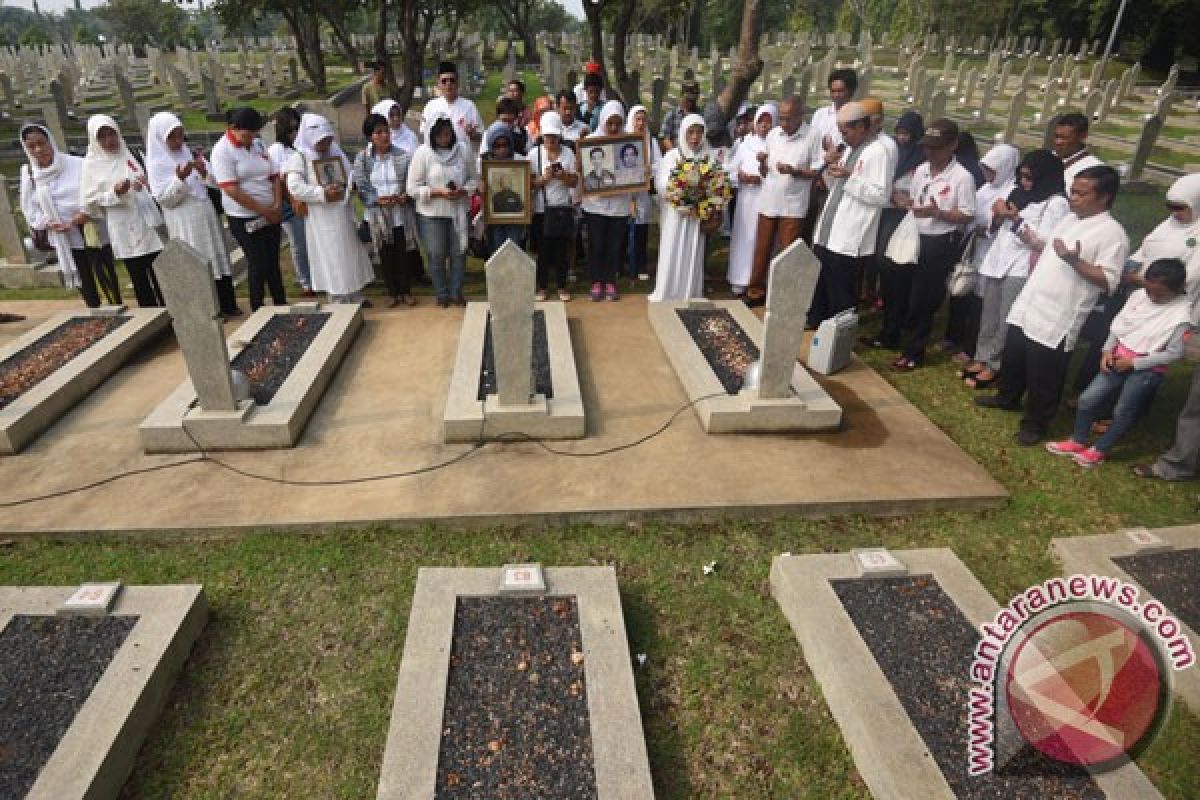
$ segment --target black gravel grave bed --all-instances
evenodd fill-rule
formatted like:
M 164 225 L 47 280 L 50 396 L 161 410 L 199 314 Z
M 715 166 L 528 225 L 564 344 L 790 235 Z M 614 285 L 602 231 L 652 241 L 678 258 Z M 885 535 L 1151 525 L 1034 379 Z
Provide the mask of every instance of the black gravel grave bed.
M 831 585 L 885 675 L 957 798 L 964 800 L 1100 800 L 1106 796 L 1083 769 L 1052 760 L 1028 744 L 1014 759 L 990 774 L 971 778 L 967 773 L 969 671 L 979 634 L 931 576 L 897 578 L 832 580 Z
M 548 399 L 553 399 L 553 388 L 544 311 L 539 310 L 533 313 L 533 337 L 532 364 L 535 392 L 543 395 Z M 485 336 L 477 400 L 484 401 L 487 395 L 498 393 L 496 378 L 492 338 L 491 315 L 489 314 Z
M 0 798 L 14 799 L 25 797 L 95 685 L 138 620 L 137 616 L 70 617 L 15 615 L 0 634 Z
M 251 395 L 258 406 L 268 405 L 329 319 L 330 313 L 315 313 L 311 314 L 276 314 L 254 336 L 250 344 L 231 360 L 232 368 L 240 370 L 246 375 L 251 387 Z
M 1115 558 L 1112 560 L 1130 575 L 1174 614 L 1194 631 L 1200 631 L 1200 549 L 1187 549 Z
M 444 711 L 435 800 L 466 798 L 494 800 L 587 800 L 597 798 L 577 606 L 575 597 L 459 597 L 457 604 Z
M 745 370 L 760 357 L 759 349 L 727 310 L 699 310 L 677 309 L 677 314 L 706 359 L 727 393 L 736 395 L 742 387 Z
M 129 321 L 129 317 L 118 316 L 114 317 L 74 317 L 67 320 L 29 345 L 0 362 L 0 409 L 5 407 L 117 328 Z

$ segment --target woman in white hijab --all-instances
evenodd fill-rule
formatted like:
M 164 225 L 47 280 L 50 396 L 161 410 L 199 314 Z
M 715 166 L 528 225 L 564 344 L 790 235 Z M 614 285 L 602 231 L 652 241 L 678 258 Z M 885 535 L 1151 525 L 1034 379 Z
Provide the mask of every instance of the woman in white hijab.
M 695 216 L 683 214 L 666 201 L 667 185 L 674 169 L 682 162 L 708 160 L 714 164 L 706 138 L 706 128 L 703 118 L 697 114 L 690 114 L 681 122 L 679 146 L 666 154 L 656 176 L 656 190 L 664 199 L 661 216 L 656 287 L 649 300 L 653 302 L 679 301 L 703 297 L 705 238 L 700 219 Z
M 414 131 L 406 124 L 403 109 L 395 100 L 388 98 L 381 101 L 371 108 L 371 113 L 383 116 L 388 120 L 392 145 L 401 150 L 411 157 L 419 145 L 418 139 Z
M 1166 204 L 1170 215 L 1145 238 L 1138 249 L 1129 259 L 1137 264 L 1136 269 L 1138 276 L 1135 282 L 1140 285 L 1142 275 L 1150 263 L 1163 258 L 1178 258 L 1187 265 L 1186 294 L 1192 305 L 1194 323 L 1200 324 L 1200 220 L 1200 174 L 1190 174 L 1177 179 L 1166 193 Z
M 242 312 L 237 305 L 227 247 L 222 229 L 208 196 L 207 187 L 213 184 L 209 166 L 202 154 L 194 152 L 186 142 L 184 128 L 178 117 L 168 112 L 159 112 L 149 119 L 146 159 L 146 169 L 152 194 L 162 209 L 169 236 L 191 245 L 209 265 L 215 282 L 220 311 L 226 317 L 240 316 Z
M 106 115 L 94 115 L 88 121 L 88 150 L 82 166 L 80 204 L 105 218 L 115 256 L 123 261 L 130 276 L 139 307 L 164 306 L 162 294 L 153 270 L 153 261 L 164 246 L 155 228 L 161 223 L 161 214 L 150 193 L 147 175 L 128 150 L 115 120 Z
M 738 193 L 732 224 L 727 279 L 735 296 L 743 294 L 752 274 L 757 235 L 759 197 L 761 193 L 765 160 L 767 155 L 767 136 L 778 122 L 778 110 L 774 104 L 767 103 L 755 110 L 751 131 L 743 138 L 735 156 L 727 166 Z
M 29 163 L 20 168 L 20 207 L 31 230 L 45 231 L 48 242 L 54 248 L 66 288 L 78 288 L 87 307 L 101 306 L 100 289 L 110 304 L 119 304 L 121 298 L 108 236 L 102 222 L 95 227 L 100 239 L 95 247 L 89 249 L 82 229 L 89 221 L 89 215 L 80 205 L 80 186 L 83 159 L 58 150 L 47 128 L 32 123 L 21 128 L 20 139 Z
M 650 278 L 647 268 L 648 232 L 653 219 L 653 212 L 658 203 L 657 198 L 651 191 L 636 193 L 633 198 L 634 212 L 629 229 L 628 275 L 642 281 L 646 281 Z M 649 154 L 651 178 L 652 183 L 662 156 L 661 148 L 656 137 L 648 135 L 648 111 L 643 105 L 635 105 L 630 110 L 626 118 L 625 132 L 646 135 L 649 143 Z
M 479 177 L 470 140 L 459 141 L 450 116 L 444 112 L 436 112 L 430 120 L 428 140 L 417 149 L 410 164 L 406 181 L 406 193 L 415 199 L 418 229 L 425 251 L 439 306 L 447 309 L 451 303 L 466 306 L 463 290 L 469 229 L 468 213 L 470 195 L 479 187 Z
M 284 176 L 290 195 L 308 205 L 305 227 L 313 290 L 327 292 L 334 303 L 361 303 L 368 308 L 371 304 L 362 296 L 362 290 L 374 277 L 366 247 L 357 235 L 352 202 L 352 170 L 350 162 L 338 143 L 332 125 L 321 115 L 305 113 L 294 143 L 296 152 L 285 165 Z M 340 175 L 333 168 L 340 161 Z M 328 179 L 332 171 L 334 180 Z
M 586 191 L 616 184 L 616 175 L 604 164 L 602 152 L 598 157 L 592 154 L 600 148 L 589 147 L 586 137 L 579 143 L 584 189 L 584 198 L 581 205 L 588 232 L 588 272 L 591 285 L 589 295 L 593 301 L 615 301 L 619 299 L 616 283 L 623 261 L 634 192 L 602 195 L 588 195 Z M 612 100 L 604 104 L 599 114 L 597 136 L 612 136 L 620 134 L 624 127 L 624 108 L 619 101 Z

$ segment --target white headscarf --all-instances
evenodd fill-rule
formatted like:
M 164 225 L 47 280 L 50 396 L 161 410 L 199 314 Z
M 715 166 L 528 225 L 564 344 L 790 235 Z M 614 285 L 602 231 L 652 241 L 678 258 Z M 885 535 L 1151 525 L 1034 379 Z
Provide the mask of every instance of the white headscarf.
M 169 112 L 159 112 L 149 119 L 146 155 L 146 165 L 151 191 L 157 196 L 162 194 L 177 177 L 177 168 L 194 160 L 194 153 L 185 142 L 178 151 L 171 150 L 167 142 L 168 137 L 174 130 L 184 127 L 177 116 Z M 194 169 L 184 181 L 189 193 L 199 199 L 207 199 L 205 181 Z
M 51 182 L 60 175 L 64 166 L 63 157 L 48 128 L 38 124 L 26 124 L 19 130 L 19 138 L 27 159 L 31 173 L 36 183 L 41 184 Z M 53 153 L 52 163 L 46 167 L 40 167 L 25 146 L 24 139 L 25 134 L 31 130 L 36 130 L 42 133 L 48 141 Z
M 638 113 L 644 113 L 648 115 L 647 109 L 641 105 L 633 105 L 626 116 L 625 132 L 630 133 L 635 133 L 635 118 Z M 649 135 L 649 126 L 647 122 L 646 128 L 650 144 L 651 158 L 651 165 L 657 163 L 662 157 L 661 149 L 656 138 L 652 135 Z
M 386 98 L 375 104 L 371 109 L 371 113 L 381 115 L 389 119 L 389 125 L 390 123 L 390 112 L 392 108 L 398 104 L 394 99 Z
M 54 201 L 51 185 L 63 173 L 67 166 L 66 158 L 59 150 L 47 128 L 37 124 L 29 124 L 22 127 L 19 132 L 20 141 L 27 158 L 33 182 L 33 197 L 45 216 L 55 224 L 65 224 L 69 221 L 63 219 Z M 54 247 L 64 279 L 65 288 L 75 288 L 81 285 L 77 266 L 74 260 L 68 235 L 64 232 L 49 230 L 47 233 L 48 239 Z M 24 137 L 30 130 L 36 130 L 44 134 L 51 148 L 53 155 L 51 165 L 41 168 L 25 146 Z
M 769 115 L 771 119 L 771 127 L 773 128 L 778 125 L 779 114 L 777 106 L 772 103 L 765 103 L 756 110 L 754 116 L 754 124 L 756 124 L 760 116 L 765 113 Z
M 598 136 L 602 136 L 606 135 L 606 123 L 609 118 L 615 116 L 624 120 L 624 108 L 621 102 L 616 100 L 609 100 L 604 105 L 601 110 L 598 121 L 598 130 L 592 133 Z
M 1200 174 L 1190 174 L 1177 179 L 1166 193 L 1166 202 L 1188 205 L 1192 210 L 1194 219 L 1189 223 L 1180 222 L 1172 213 L 1142 240 L 1142 244 L 1132 258 L 1145 266 L 1162 258 L 1179 258 L 1187 264 L 1200 250 L 1196 243 L 1200 238 Z
M 115 185 L 127 179 L 133 180 L 147 177 L 130 152 L 115 120 L 109 116 L 99 114 L 90 117 L 87 124 L 88 146 L 83 165 L 81 181 L 81 195 L 84 206 L 96 206 L 98 197 L 112 190 Z M 116 153 L 110 153 L 101 146 L 98 140 L 99 131 L 107 126 L 117 132 L 119 146 Z M 138 193 L 131 190 L 121 195 L 121 201 L 126 204 L 134 204 Z
M 345 201 L 349 201 L 351 197 L 349 190 L 353 184 L 352 169 L 349 159 L 341 148 L 332 124 L 323 116 L 312 113 L 306 113 L 302 115 L 294 144 L 295 149 L 303 155 L 307 164 L 320 159 L 337 157 L 341 159 L 347 182 Z M 317 143 L 331 136 L 333 141 L 328 151 L 322 154 L 316 150 Z
M 682 156 L 687 159 L 706 158 L 711 154 L 706 135 L 706 125 L 701 115 L 693 113 L 686 116 L 681 123 L 679 130 L 679 139 L 678 148 Z M 689 146 L 687 140 L 687 133 L 692 127 L 698 125 L 703 129 L 700 148 L 694 151 Z
M 988 167 L 995 173 L 995 178 L 989 183 L 998 190 L 1012 189 L 1015 184 L 1015 172 L 1020 159 L 1020 154 L 1017 148 L 1011 145 L 1001 143 L 994 146 L 980 159 L 980 163 Z

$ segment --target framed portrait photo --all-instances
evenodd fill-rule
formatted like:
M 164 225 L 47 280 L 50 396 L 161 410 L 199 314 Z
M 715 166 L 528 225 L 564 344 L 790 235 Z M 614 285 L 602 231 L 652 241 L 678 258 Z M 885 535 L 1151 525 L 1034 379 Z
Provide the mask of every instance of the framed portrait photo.
M 522 225 L 530 223 L 532 216 L 531 187 L 531 172 L 529 162 L 522 160 L 484 160 L 481 164 L 482 178 L 485 190 L 483 201 L 484 216 L 486 224 L 505 224 Z
M 631 133 L 612 136 L 586 137 L 578 142 L 578 169 L 582 178 L 583 196 L 599 196 L 646 191 L 650 189 L 651 180 L 648 139 L 642 134 Z
M 343 160 L 338 156 L 313 160 L 313 166 L 318 182 L 322 187 L 334 184 L 344 187 L 348 186 L 348 178 L 346 174 Z

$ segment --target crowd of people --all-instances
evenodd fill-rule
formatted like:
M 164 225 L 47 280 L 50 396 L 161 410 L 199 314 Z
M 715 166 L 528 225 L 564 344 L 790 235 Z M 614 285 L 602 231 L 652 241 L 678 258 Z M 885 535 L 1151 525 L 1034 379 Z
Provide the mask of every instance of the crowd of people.
M 849 309 L 879 310 L 881 327 L 862 345 L 895 351 L 894 370 L 919 371 L 933 349 L 950 353 L 965 387 L 996 392 L 975 397 L 981 407 L 1022 412 L 1015 439 L 1026 447 L 1043 441 L 1066 394 L 1078 412 L 1070 439 L 1045 443 L 1048 450 L 1094 468 L 1148 411 L 1168 365 L 1184 356 L 1190 329 L 1200 322 L 1200 174 L 1181 177 L 1166 194 L 1167 218 L 1134 249 L 1111 209 L 1120 189 L 1120 174 L 1088 150 L 1088 118 L 1072 111 L 1055 118 L 1053 148 L 1026 151 L 998 143 L 981 156 L 973 137 L 948 118 L 927 120 L 908 109 L 888 128 L 881 100 L 857 95 L 857 74 L 835 69 L 828 78 L 829 102 L 812 112 L 798 96 L 742 109 L 725 125 L 714 104 L 702 107 L 696 82 L 683 82 L 680 102 L 652 132 L 647 109 L 615 100 L 594 64 L 576 86 L 529 101 L 520 79 L 506 85 L 490 127 L 461 89 L 455 63 L 438 66 L 436 94 L 423 108 L 419 133 L 407 126 L 402 108 L 382 91 L 382 71 L 365 84 L 361 150 L 351 159 L 328 119 L 286 107 L 274 115 L 276 141 L 268 149 L 257 134 L 269 120 L 252 108 L 235 109 L 211 156 L 189 145 L 180 118 L 164 111 L 150 120 L 144 160 L 129 152 L 116 121 L 102 114 L 88 120 L 88 152 L 82 159 L 61 151 L 45 126 L 27 124 L 19 133 L 30 163 L 21 172 L 21 206 L 31 228 L 56 252 L 67 286 L 77 287 L 88 306 L 121 301 L 114 259 L 124 262 L 139 306 L 163 304 L 153 265 L 166 236 L 188 242 L 210 267 L 222 315 L 239 315 L 220 214 L 247 258 L 250 309 L 287 302 L 279 264 L 281 236 L 287 234 L 300 291 L 369 305 L 362 290 L 380 274 L 393 306 L 416 305 L 415 282 L 429 281 L 438 306 L 463 305 L 467 255 L 512 242 L 536 253 L 538 301 L 553 288 L 565 303 L 578 260 L 591 301 L 617 301 L 619 279 L 654 281 L 650 303 L 703 297 L 706 252 L 719 225 L 729 239 L 728 290 L 751 307 L 764 304 L 772 256 L 802 237 L 818 258 L 821 268 L 807 322 L 810 327 Z M 726 172 L 737 199 L 715 220 L 664 203 L 669 177 L 685 163 L 707 163 Z M 1138 475 L 1170 479 L 1194 476 L 1200 454 L 1200 380 L 1197 376 L 1180 422 L 1176 447 Z M 486 163 L 528 161 L 529 197 L 506 185 L 494 187 L 493 211 L 513 212 L 529 202 L 532 222 L 485 225 Z M 643 152 L 631 144 L 610 163 L 585 137 L 643 136 L 646 180 L 623 192 L 622 169 L 636 170 Z M 656 217 L 660 234 L 656 269 L 649 264 L 649 230 Z M 943 336 L 934 333 L 943 305 L 947 322 Z M 1070 393 L 1067 374 L 1079 362 Z

